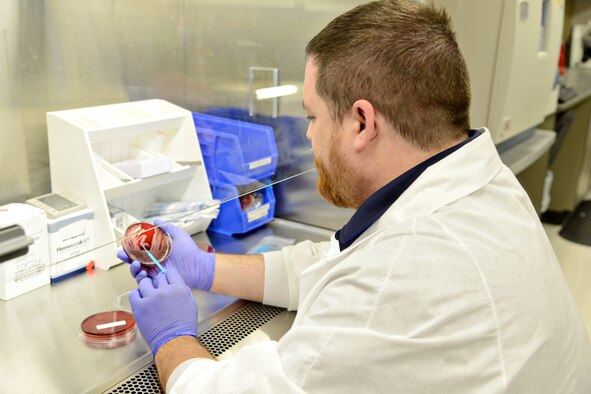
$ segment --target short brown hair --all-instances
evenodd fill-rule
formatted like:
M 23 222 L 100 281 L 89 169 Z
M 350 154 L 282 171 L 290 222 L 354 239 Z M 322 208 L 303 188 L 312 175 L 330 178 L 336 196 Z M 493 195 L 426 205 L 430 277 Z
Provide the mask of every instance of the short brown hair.
M 316 91 L 327 102 L 334 120 L 340 122 L 355 101 L 361 99 L 367 99 L 407 141 L 422 149 L 439 148 L 465 134 L 469 129 L 470 86 L 467 68 L 451 27 L 450 19 L 444 11 L 438 10 L 431 4 L 421 4 L 415 0 L 385 0 L 363 4 L 336 18 L 309 42 L 305 53 L 313 59 L 317 67 Z

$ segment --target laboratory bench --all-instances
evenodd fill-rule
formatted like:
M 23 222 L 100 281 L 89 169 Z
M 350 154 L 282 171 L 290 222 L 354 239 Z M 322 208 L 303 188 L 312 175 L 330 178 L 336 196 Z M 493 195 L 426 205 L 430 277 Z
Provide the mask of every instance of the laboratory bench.
M 563 112 L 574 107 L 589 98 L 591 98 L 591 69 L 582 69 L 566 69 L 562 79 L 563 84 L 573 87 L 578 94 L 571 99 L 563 103 L 559 103 L 557 107 L 557 112 Z
M 541 217 L 545 220 L 560 221 L 573 211 L 591 185 L 591 140 L 588 136 L 591 128 L 591 69 L 566 69 L 561 82 L 576 89 L 577 95 L 563 103 L 559 103 L 555 112 L 547 116 L 543 123 L 527 138 L 515 144 L 509 149 L 500 152 L 501 159 L 514 173 L 528 194 L 537 212 L 548 211 Z M 549 204 L 543 206 L 544 193 L 549 193 Z M 547 178 L 548 170 L 552 172 L 552 178 Z M 567 113 L 569 118 L 563 118 Z
M 88 347 L 79 336 L 80 324 L 86 317 L 99 312 L 130 309 L 127 297 L 130 291 L 136 287 L 126 264 L 120 264 L 106 271 L 97 269 L 92 275 L 82 273 L 0 303 L 0 392 L 53 393 L 144 392 L 159 389 L 152 353 L 138 331 L 135 339 L 122 347 L 102 349 Z M 198 337 L 211 353 L 221 359 L 230 356 L 247 343 L 265 340 L 277 340 L 289 329 L 295 316 L 295 312 L 288 312 L 283 309 L 200 291 L 194 291 L 199 308 Z M 209 243 L 219 252 L 238 254 L 246 253 L 267 236 L 273 235 L 299 242 L 306 239 L 317 241 L 328 240 L 333 231 L 277 218 L 266 225 L 245 235 L 232 237 L 210 232 L 195 234 L 196 242 Z
M 557 152 L 549 164 L 549 168 L 553 174 L 553 181 L 550 193 L 550 202 L 549 211 L 565 214 L 574 210 L 591 185 L 591 139 L 589 135 L 591 127 L 591 69 L 567 69 L 562 78 L 563 83 L 574 88 L 578 95 L 563 103 L 558 104 L 556 112 L 547 117 L 542 127 L 557 130 L 557 138 L 559 145 Z M 565 116 L 571 116 L 567 124 Z M 561 127 L 562 123 L 566 127 Z
M 550 130 L 535 129 L 526 139 L 508 149 L 501 152 L 499 154 L 504 164 L 513 172 L 528 194 L 537 212 L 541 212 L 543 196 L 545 177 L 549 161 L 550 150 L 556 139 L 556 133 Z

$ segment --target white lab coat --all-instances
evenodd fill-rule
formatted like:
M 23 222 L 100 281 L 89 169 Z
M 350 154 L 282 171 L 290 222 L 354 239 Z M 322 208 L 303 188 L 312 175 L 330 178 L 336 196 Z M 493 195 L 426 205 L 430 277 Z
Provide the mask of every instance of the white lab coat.
M 305 242 L 265 255 L 265 285 L 264 302 L 298 311 L 293 327 L 279 342 L 265 342 L 244 347 L 231 359 L 218 362 L 210 360 L 188 360 L 175 370 L 168 384 L 169 392 L 243 392 L 266 393 L 312 392 L 362 393 L 371 392 L 420 393 L 591 393 L 591 347 L 573 299 L 547 237 L 527 195 L 509 169 L 502 164 L 488 131 L 430 167 L 412 184 L 381 218 L 347 249 L 341 253 L 333 236 L 331 243 L 317 244 Z

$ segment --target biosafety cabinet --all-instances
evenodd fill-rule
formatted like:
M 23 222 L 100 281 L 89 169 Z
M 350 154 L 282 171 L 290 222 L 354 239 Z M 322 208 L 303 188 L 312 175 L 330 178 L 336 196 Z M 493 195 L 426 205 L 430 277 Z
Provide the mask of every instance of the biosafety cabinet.
M 0 25 L 5 33 L 0 43 L 7 60 L 0 62 L 0 76 L 6 88 L 0 90 L 0 114 L 7 137 L 0 144 L 1 156 L 11 167 L 2 173 L 3 198 L 17 201 L 54 191 L 73 195 L 84 201 L 93 214 L 96 265 L 101 268 L 92 275 L 81 274 L 0 303 L 0 344 L 5 362 L 0 369 L 0 391 L 57 393 L 66 392 L 106 392 L 117 386 L 150 381 L 159 390 L 152 352 L 140 336 L 126 345 L 106 350 L 87 347 L 77 335 L 82 322 L 95 313 L 128 308 L 128 294 L 135 285 L 126 265 L 119 264 L 115 254 L 126 222 L 142 218 L 146 205 L 156 201 L 188 201 L 212 198 L 206 163 L 206 139 L 199 139 L 192 112 L 273 127 L 278 154 L 245 160 L 249 169 L 260 170 L 265 165 L 277 164 L 272 180 L 276 203 L 275 218 L 260 230 L 231 238 L 217 232 L 197 232 L 194 240 L 212 245 L 220 253 L 247 253 L 271 235 L 299 241 L 324 242 L 352 216 L 353 210 L 333 208 L 315 193 L 317 179 L 302 106 L 302 94 L 306 43 L 333 18 L 367 0 L 209 0 L 45 1 L 42 7 L 30 7 L 20 0 L 1 0 Z M 540 122 L 545 112 L 544 104 L 555 104 L 550 96 L 555 76 L 564 0 L 435 0 L 436 5 L 447 7 L 469 66 L 473 91 L 472 125 L 487 125 L 501 143 Z M 292 323 L 295 313 L 247 304 L 217 294 L 198 292 L 200 340 L 223 357 L 230 357 L 238 347 L 263 338 L 277 340 Z M 154 166 L 128 167 L 129 174 L 114 165 L 131 157 L 131 145 L 152 156 Z M 259 102 L 256 90 L 287 85 L 297 93 Z M 264 211 L 249 211 L 246 216 L 249 220 Z M 195 229 L 207 227 L 207 219 Z
M 471 122 L 474 127 L 485 126 L 489 128 L 497 145 L 502 144 L 516 136 L 542 123 L 546 115 L 555 111 L 559 87 L 557 73 L 563 26 L 565 0 L 435 0 L 435 4 L 446 9 L 452 20 L 459 45 L 468 65 L 472 88 L 472 99 Z

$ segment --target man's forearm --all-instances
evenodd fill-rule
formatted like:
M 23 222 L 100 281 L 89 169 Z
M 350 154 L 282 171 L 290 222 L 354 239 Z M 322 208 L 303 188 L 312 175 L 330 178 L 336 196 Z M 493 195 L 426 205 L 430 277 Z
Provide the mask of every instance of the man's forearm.
M 175 368 L 184 362 L 191 359 L 198 358 L 203 358 L 214 359 L 209 353 L 194 337 L 186 336 L 180 336 L 168 342 L 161 347 L 156 354 L 155 359 L 161 384 L 163 389 L 166 390 L 166 386 L 171 375 Z
M 231 255 L 217 253 L 216 257 L 215 274 L 211 292 L 253 301 L 262 302 L 264 289 L 264 259 L 262 255 Z M 161 347 L 155 357 L 162 388 L 166 389 L 166 385 L 170 376 L 179 365 L 188 360 L 196 358 L 213 358 L 203 346 L 193 337 L 185 336 L 173 339 Z
M 218 253 L 216 256 L 215 276 L 211 291 L 215 293 L 222 294 L 234 297 L 258 302 L 262 302 L 264 290 L 264 259 L 262 255 L 238 255 L 222 254 Z

